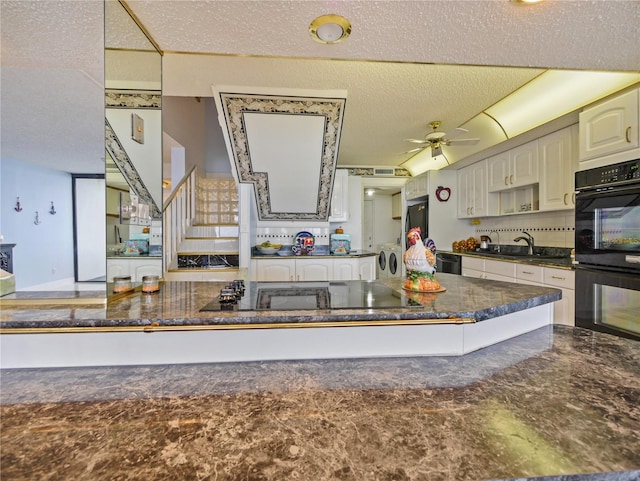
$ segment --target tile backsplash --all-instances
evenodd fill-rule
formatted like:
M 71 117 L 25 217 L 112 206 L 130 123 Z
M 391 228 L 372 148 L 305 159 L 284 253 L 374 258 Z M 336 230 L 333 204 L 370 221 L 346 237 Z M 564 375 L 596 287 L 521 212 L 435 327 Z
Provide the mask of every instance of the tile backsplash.
M 523 230 L 528 232 L 534 237 L 536 246 L 574 248 L 575 222 L 575 212 L 571 211 L 544 212 L 496 217 L 480 218 L 480 224 L 476 226 L 475 234 L 478 239 L 482 235 L 487 235 L 492 239 L 492 243 L 506 245 L 512 244 L 516 245 L 521 244 L 513 241 Z
M 309 227 L 308 224 L 295 227 L 279 225 L 267 227 L 257 227 L 255 231 L 255 245 L 260 244 L 266 241 L 276 244 L 280 244 L 291 245 L 295 243 L 295 238 L 296 234 L 302 231 L 310 232 L 315 238 L 316 245 L 329 245 L 330 237 L 330 229 L 327 222 L 320 227 Z

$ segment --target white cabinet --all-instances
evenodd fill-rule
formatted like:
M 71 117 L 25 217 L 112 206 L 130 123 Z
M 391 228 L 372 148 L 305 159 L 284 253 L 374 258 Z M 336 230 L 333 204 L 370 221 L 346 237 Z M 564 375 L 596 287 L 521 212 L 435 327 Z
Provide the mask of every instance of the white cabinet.
M 620 162 L 636 158 L 640 149 L 639 90 L 636 89 L 610 99 L 587 108 L 579 116 L 579 159 L 582 161 L 609 156 L 615 156 L 611 162 Z
M 402 201 L 401 194 L 399 193 L 395 193 L 397 194 L 392 195 L 392 206 L 391 204 L 392 219 L 401 219 L 402 215 Z
M 282 281 L 287 282 L 295 280 L 296 268 L 296 264 L 295 259 L 288 258 L 286 259 L 281 259 L 261 259 L 256 262 L 256 280 L 261 281 Z
M 539 182 L 538 159 L 538 140 L 532 141 L 503 153 L 487 159 L 488 181 L 488 192 L 495 192 L 533 184 Z
M 425 172 L 415 177 L 412 177 L 408 179 L 405 185 L 405 198 L 409 200 L 428 195 L 429 172 Z
M 141 282 L 144 275 L 155 275 L 162 277 L 163 275 L 161 258 L 138 257 L 136 258 L 111 258 L 107 259 L 107 282 L 113 282 L 113 277 L 124 276 L 131 276 L 132 282 Z
M 324 258 L 315 258 L 312 257 L 304 259 L 296 259 L 296 281 L 327 281 L 331 280 L 333 273 L 332 274 L 333 260 Z
M 486 165 L 486 161 L 480 161 L 462 169 L 458 170 L 458 218 L 480 217 L 489 215 L 488 208 L 487 174 Z
M 288 258 L 286 259 L 271 259 L 259 260 L 257 263 L 257 281 L 283 281 L 287 282 L 302 281 L 326 281 L 330 280 L 331 274 L 331 260 L 322 258 L 315 259 L 311 258 L 299 259 Z
M 329 222 L 343 222 L 348 220 L 349 216 L 348 176 L 348 170 L 344 169 L 336 169 L 334 176 L 334 182 L 331 200 Z
M 575 207 L 574 184 L 574 175 L 578 165 L 575 146 L 577 139 L 576 127 L 572 126 L 558 131 L 538 139 L 539 144 L 540 166 L 541 177 L 539 189 L 539 207 L 540 211 L 571 209 Z
M 256 259 L 252 260 L 254 266 L 252 278 L 258 281 L 278 281 L 285 282 L 308 281 L 353 280 L 375 280 L 376 271 L 375 266 L 376 256 L 358 258 L 352 257 L 342 257 L 336 256 L 331 258 L 308 256 L 306 257 L 297 257 Z
M 544 286 L 562 289 L 562 296 L 561 300 L 554 302 L 554 324 L 575 325 L 575 273 L 571 270 L 542 266 L 490 260 L 462 256 L 462 275 L 484 279 L 498 280 L 523 284 Z
M 359 258 L 359 279 L 365 281 L 370 281 L 376 279 L 376 264 L 377 256 L 371 256 Z
M 554 323 L 575 326 L 575 272 L 570 270 L 549 268 L 544 267 L 544 285 L 555 287 L 562 289 L 562 299 L 554 304 Z

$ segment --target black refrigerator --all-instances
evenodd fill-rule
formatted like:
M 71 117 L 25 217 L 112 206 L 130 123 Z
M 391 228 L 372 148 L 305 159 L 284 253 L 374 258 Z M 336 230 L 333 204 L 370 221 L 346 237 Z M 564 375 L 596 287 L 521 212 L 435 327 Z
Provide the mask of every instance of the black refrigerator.
M 421 231 L 421 238 L 423 242 L 428 236 L 428 197 L 426 197 L 417 202 L 411 204 L 407 206 L 407 211 L 405 221 L 405 244 L 407 248 L 409 247 L 407 235 L 410 229 L 415 227 L 419 227 Z

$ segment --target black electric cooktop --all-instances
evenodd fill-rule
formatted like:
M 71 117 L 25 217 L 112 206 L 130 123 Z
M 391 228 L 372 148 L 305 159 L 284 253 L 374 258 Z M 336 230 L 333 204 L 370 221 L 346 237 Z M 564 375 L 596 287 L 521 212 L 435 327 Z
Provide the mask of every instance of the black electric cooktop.
M 215 297 L 200 311 L 221 311 L 225 310 L 240 311 L 297 310 L 336 309 L 377 309 L 407 307 L 422 307 L 421 305 L 389 287 L 375 281 L 332 281 L 330 282 L 244 282 L 244 291 L 238 294 L 236 302 L 220 302 L 219 291 L 211 294 Z

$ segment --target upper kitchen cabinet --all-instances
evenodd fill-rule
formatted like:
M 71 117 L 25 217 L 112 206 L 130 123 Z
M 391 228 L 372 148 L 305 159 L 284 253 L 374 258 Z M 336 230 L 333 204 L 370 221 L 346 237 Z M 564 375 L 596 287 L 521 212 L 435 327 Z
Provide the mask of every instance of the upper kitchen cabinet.
M 634 159 L 640 156 L 639 89 L 635 89 L 597 104 L 584 110 L 579 116 L 579 156 L 580 162 L 594 159 L 607 158 L 610 164 Z
M 458 171 L 458 218 L 480 217 L 489 215 L 488 208 L 487 169 L 487 165 L 486 161 L 480 161 Z
M 541 211 L 571 209 L 575 207 L 574 184 L 574 175 L 577 168 L 577 126 L 573 125 L 538 139 L 540 162 L 540 171 L 539 202 Z
M 349 203 L 348 180 L 348 169 L 337 169 L 334 176 L 334 182 L 331 200 L 329 222 L 344 222 L 349 220 Z
M 428 171 L 417 176 L 409 178 L 405 185 L 405 197 L 408 201 L 414 199 L 428 195 L 428 186 L 429 180 Z
M 503 191 L 537 183 L 539 181 L 538 162 L 538 141 L 534 140 L 525 144 L 487 159 L 488 183 L 488 191 L 491 192 Z

